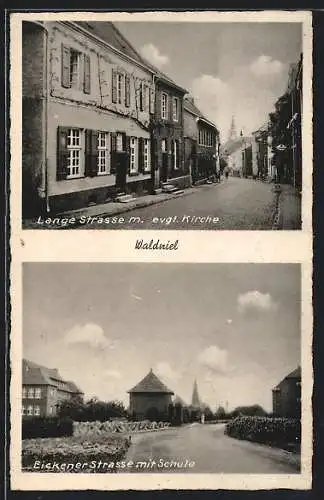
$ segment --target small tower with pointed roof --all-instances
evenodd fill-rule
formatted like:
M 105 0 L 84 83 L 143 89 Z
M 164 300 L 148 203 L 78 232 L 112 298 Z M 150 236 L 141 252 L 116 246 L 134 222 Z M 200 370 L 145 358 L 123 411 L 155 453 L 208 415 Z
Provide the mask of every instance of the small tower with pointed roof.
M 198 390 L 198 386 L 197 381 L 195 378 L 193 389 L 192 397 L 192 401 L 191 403 L 192 407 L 196 408 L 200 408 L 200 404 L 201 406 Z
M 234 115 L 233 114 L 230 127 L 228 140 L 235 140 L 237 139 L 237 135 L 235 121 Z

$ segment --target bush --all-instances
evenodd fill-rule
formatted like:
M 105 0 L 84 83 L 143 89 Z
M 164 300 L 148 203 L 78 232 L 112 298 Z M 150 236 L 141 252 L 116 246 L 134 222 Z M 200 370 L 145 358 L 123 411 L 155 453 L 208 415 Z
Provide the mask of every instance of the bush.
M 27 417 L 22 420 L 22 439 L 40 438 L 55 437 L 68 436 L 72 436 L 73 432 L 73 420 L 67 417 L 62 418 L 58 417 Z
M 301 425 L 299 420 L 284 418 L 260 417 L 239 416 L 228 422 L 225 428 L 225 433 L 231 437 L 284 448 L 291 444 L 296 445 L 300 444 L 301 434 Z
M 103 440 L 97 437 L 87 438 L 66 437 L 42 439 L 35 439 L 25 440 L 22 444 L 22 467 L 24 471 L 35 472 L 45 472 L 96 473 L 116 472 L 116 462 L 123 459 L 130 443 L 126 438 L 117 436 L 105 436 Z M 108 464 L 104 468 L 100 468 L 100 462 Z

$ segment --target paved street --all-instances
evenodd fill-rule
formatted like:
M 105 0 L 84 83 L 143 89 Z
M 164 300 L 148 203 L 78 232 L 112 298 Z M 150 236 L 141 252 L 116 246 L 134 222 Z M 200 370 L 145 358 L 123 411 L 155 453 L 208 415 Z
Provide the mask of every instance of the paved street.
M 124 469 L 123 472 L 151 472 L 226 473 L 299 473 L 299 458 L 284 451 L 244 441 L 237 440 L 224 435 L 224 424 L 207 424 L 203 425 L 196 423 L 176 429 L 146 433 L 132 437 L 132 444 L 128 451 L 126 459 L 138 464 L 131 469 Z M 171 459 L 183 464 L 181 469 L 169 465 L 161 467 L 150 465 L 154 461 L 158 464 L 169 464 Z M 137 463 L 144 461 L 149 463 L 149 468 Z
M 125 214 L 125 223 L 121 225 L 93 224 L 91 228 L 130 229 L 201 229 L 206 230 L 225 229 L 255 229 L 259 230 L 272 228 L 276 197 L 272 190 L 274 185 L 248 179 L 233 178 L 223 180 L 220 184 L 201 186 L 198 191 L 186 196 L 182 196 L 151 206 L 130 211 Z

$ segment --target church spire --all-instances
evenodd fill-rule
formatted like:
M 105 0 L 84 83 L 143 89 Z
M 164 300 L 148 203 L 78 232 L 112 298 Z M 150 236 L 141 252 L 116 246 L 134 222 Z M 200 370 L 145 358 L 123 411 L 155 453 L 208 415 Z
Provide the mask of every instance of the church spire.
M 198 389 L 197 380 L 195 380 L 194 383 L 192 397 L 192 406 L 196 407 L 200 407 L 200 400 L 198 392 Z
M 233 140 L 237 138 L 237 135 L 235 121 L 234 115 L 233 114 L 231 124 L 229 132 L 229 140 Z

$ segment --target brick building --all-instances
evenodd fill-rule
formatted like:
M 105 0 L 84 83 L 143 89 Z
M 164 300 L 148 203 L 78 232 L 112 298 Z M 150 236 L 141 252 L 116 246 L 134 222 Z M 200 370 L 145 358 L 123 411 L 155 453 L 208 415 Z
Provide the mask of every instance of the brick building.
M 301 368 L 300 366 L 290 373 L 272 390 L 273 402 L 273 411 L 274 415 L 282 417 L 291 417 L 300 418 L 301 412 Z
M 83 392 L 76 386 L 74 382 L 64 380 L 59 374 L 57 369 L 50 369 L 25 359 L 23 359 L 22 371 L 22 416 L 55 416 L 58 402 L 64 400 L 76 398 L 83 399 Z
M 174 392 L 165 386 L 155 374 L 151 370 L 138 384 L 128 391 L 130 399 L 129 408 L 129 412 L 132 417 L 139 420 L 147 418 L 151 420 L 161 420 L 168 417 L 169 405 L 172 405 L 172 396 Z
M 148 68 L 135 50 L 111 22 L 26 22 L 22 23 L 22 104 L 23 108 L 22 145 L 23 216 L 35 215 L 43 211 L 55 213 L 109 200 L 122 193 L 151 190 L 151 152 L 149 122 L 154 100 L 153 71 Z
M 186 96 L 184 103 L 184 161 L 186 170 L 190 171 L 193 184 L 213 178 L 215 181 L 219 172 L 219 149 L 220 145 L 219 132 L 216 126 L 211 121 L 207 120 L 195 104 L 192 96 Z

